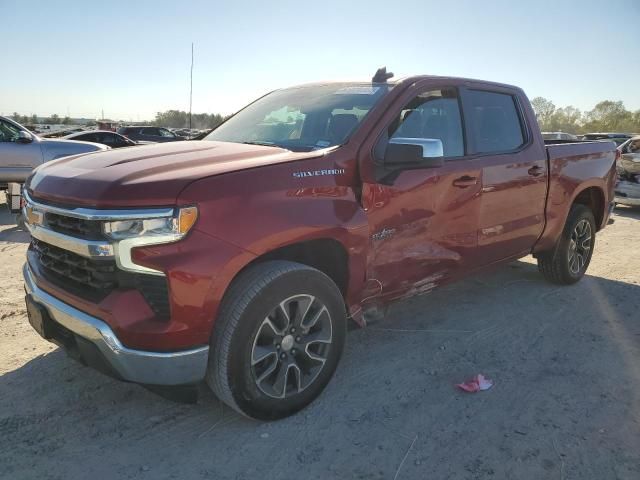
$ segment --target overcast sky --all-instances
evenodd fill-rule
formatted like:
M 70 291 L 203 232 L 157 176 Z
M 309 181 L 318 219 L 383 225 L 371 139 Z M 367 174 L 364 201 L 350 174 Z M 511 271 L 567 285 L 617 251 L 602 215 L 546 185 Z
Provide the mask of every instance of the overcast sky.
M 421 74 L 463 76 L 515 84 L 522 87 L 531 98 L 542 95 L 560 106 L 573 105 L 585 111 L 603 99 L 623 100 L 628 109 L 640 109 L 640 0 L 434 1 L 425 0 L 201 1 L 173 0 L 44 1 L 0 0 L 0 28 L 3 44 L 0 66 L 0 112 L 97 118 L 103 108 L 106 117 L 133 120 L 152 119 L 157 111 L 172 109 L 189 110 L 190 42 L 195 42 L 193 111 L 228 114 L 271 89 L 320 80 L 368 80 L 379 65 L 385 65 L 398 76 Z

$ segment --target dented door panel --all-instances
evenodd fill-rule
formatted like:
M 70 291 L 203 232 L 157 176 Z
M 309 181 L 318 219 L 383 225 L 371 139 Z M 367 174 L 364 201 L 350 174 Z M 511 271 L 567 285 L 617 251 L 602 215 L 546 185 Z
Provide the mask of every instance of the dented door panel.
M 480 198 L 482 170 L 478 162 L 471 160 L 451 161 L 438 169 L 409 170 L 401 173 L 392 185 L 364 183 L 363 188 L 363 206 L 369 220 L 371 233 L 367 276 L 373 288 L 379 290 L 373 295 L 387 299 L 427 292 L 461 270 L 474 265 L 473 254 L 477 246 L 477 221 L 480 208 Z M 454 182 L 461 177 L 476 178 L 478 183 L 463 187 L 454 187 Z

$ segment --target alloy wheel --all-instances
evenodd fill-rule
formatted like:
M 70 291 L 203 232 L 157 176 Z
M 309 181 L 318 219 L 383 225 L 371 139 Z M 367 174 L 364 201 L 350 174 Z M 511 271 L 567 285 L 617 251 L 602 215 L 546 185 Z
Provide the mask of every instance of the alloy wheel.
M 278 304 L 261 323 L 255 336 L 251 352 L 251 369 L 256 386 L 265 394 L 273 398 L 282 399 L 300 393 L 310 386 L 318 376 L 326 363 L 332 340 L 332 324 L 328 309 L 318 298 L 307 294 L 300 294 L 288 298 Z
M 574 275 L 576 275 L 580 273 L 588 260 L 592 242 L 592 231 L 590 223 L 586 219 L 582 219 L 575 227 L 571 235 L 571 238 L 569 244 L 569 254 L 568 259 L 570 272 Z

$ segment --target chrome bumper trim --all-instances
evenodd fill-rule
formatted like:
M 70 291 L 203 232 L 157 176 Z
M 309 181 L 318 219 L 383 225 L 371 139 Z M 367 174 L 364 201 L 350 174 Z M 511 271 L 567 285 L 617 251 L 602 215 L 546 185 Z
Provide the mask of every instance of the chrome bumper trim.
M 37 225 L 32 225 L 27 223 L 26 225 L 32 237 L 33 237 L 46 243 L 72 252 L 87 258 L 112 258 L 114 255 L 114 246 L 107 242 L 85 240 L 53 231 Z
M 40 203 L 32 199 L 28 194 L 27 190 L 24 188 L 23 193 L 24 200 L 40 211 L 53 213 L 71 217 L 89 220 L 129 220 L 150 218 L 167 217 L 173 216 L 174 212 L 174 208 L 157 208 L 135 209 L 117 209 L 119 210 L 105 209 L 73 208 L 62 208 Z
M 184 351 L 165 353 L 129 349 L 120 342 L 113 331 L 106 323 L 75 308 L 59 300 L 38 287 L 29 266 L 25 264 L 23 271 L 26 290 L 38 304 L 45 308 L 51 318 L 71 331 L 96 345 L 105 358 L 124 380 L 151 385 L 176 385 L 200 382 L 205 376 L 208 360 L 209 346 L 203 346 Z

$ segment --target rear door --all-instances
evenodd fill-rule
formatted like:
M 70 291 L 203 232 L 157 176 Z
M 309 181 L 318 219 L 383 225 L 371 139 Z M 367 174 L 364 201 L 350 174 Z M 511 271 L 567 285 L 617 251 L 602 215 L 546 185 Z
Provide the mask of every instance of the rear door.
M 506 88 L 492 87 L 488 89 L 466 88 L 462 90 L 462 102 L 469 135 L 469 149 L 473 158 L 482 159 L 482 186 L 478 227 L 478 264 L 483 265 L 525 253 L 529 251 L 543 231 L 547 185 L 547 166 L 546 151 L 541 143 L 534 141 L 532 126 L 527 124 L 524 109 L 514 91 Z
M 372 297 L 382 296 L 386 299 L 426 292 L 446 279 L 457 275 L 470 264 L 477 244 L 477 223 L 480 207 L 481 163 L 465 154 L 464 130 L 458 89 L 452 86 L 427 83 L 422 87 L 412 86 L 385 116 L 384 126 L 375 133 L 380 138 L 372 152 L 366 152 L 368 162 L 378 162 L 379 147 L 385 137 L 434 141 L 442 141 L 442 167 L 396 171 L 385 177 L 377 174 L 371 182 L 363 178 L 363 206 L 369 220 L 370 230 L 370 242 L 367 277 Z

